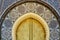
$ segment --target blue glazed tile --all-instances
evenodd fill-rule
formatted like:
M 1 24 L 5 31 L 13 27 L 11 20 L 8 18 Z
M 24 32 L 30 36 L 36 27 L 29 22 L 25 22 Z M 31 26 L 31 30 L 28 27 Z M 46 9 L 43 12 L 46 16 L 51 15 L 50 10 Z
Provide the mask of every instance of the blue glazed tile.
M 4 25 L 8 28 L 12 26 L 12 23 L 9 19 L 4 21 Z
M 52 20 L 49 25 L 51 28 L 56 28 L 58 24 L 57 21 L 53 20 Z
M 3 7 L 2 11 L 3 11 L 10 5 L 17 0 L 4 0 L 4 3 L 2 9 Z

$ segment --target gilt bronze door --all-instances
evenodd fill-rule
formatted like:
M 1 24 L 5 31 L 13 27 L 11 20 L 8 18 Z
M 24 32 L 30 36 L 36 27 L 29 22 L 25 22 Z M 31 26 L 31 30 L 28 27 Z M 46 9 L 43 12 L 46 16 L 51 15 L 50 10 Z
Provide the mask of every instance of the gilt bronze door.
M 42 18 L 38 15 L 34 13 L 28 13 L 24 15 L 17 19 L 13 26 L 12 31 L 12 40 L 49 40 L 49 28 L 46 22 L 45 22 L 43 18 Z

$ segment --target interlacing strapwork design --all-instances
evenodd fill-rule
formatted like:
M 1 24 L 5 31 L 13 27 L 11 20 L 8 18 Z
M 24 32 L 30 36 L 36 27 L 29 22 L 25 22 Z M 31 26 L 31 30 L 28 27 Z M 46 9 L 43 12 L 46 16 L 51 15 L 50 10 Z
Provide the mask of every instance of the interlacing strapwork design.
M 30 12 L 37 13 L 38 13 L 38 15 L 42 17 L 48 24 L 50 29 L 50 40 L 59 40 L 59 25 L 56 18 L 50 10 L 42 5 L 41 5 L 37 3 L 25 3 L 23 4 L 22 4 L 12 9 L 8 14 L 4 21 L 2 26 L 2 30 L 0 31 L 2 31 L 1 36 L 2 34 L 2 40 L 12 40 L 11 32 L 12 28 L 12 26 L 18 17 L 19 17 L 25 14 L 26 13 Z

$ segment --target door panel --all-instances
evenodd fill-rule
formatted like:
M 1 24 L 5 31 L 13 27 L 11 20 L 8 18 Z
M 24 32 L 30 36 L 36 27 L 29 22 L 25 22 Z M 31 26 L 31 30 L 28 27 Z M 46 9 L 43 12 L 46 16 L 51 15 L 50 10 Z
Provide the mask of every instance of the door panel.
M 13 26 L 12 32 L 12 36 L 13 40 L 49 40 L 49 28 L 47 24 L 44 20 L 43 18 L 36 14 L 32 13 L 28 13 L 24 15 L 17 19 Z
M 45 33 L 43 27 L 38 21 L 31 18 L 28 19 L 23 21 L 19 26 L 17 30 L 17 35 L 16 33 L 17 36 L 17 40 L 44 40 L 45 38 Z

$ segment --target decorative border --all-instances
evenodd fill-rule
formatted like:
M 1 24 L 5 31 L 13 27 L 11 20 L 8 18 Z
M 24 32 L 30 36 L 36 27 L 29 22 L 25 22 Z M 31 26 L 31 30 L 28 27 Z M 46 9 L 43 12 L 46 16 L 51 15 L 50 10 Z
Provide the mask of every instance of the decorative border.
M 48 3 L 45 2 L 41 0 L 20 0 L 22 1 L 18 1 L 12 4 L 8 7 L 5 9 L 0 18 L 0 30 L 1 32 L 1 27 L 3 23 L 3 21 L 4 21 L 6 16 L 8 13 L 9 11 L 10 13 L 10 9 L 11 10 L 15 7 L 24 3 L 31 2 L 33 2 L 38 3 L 43 5 L 49 9 L 50 9 L 51 12 L 55 15 L 57 20 L 59 24 L 60 27 L 60 16 L 58 12 L 53 6 Z M 0 35 L 0 40 L 1 38 L 1 33 Z

